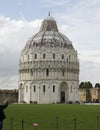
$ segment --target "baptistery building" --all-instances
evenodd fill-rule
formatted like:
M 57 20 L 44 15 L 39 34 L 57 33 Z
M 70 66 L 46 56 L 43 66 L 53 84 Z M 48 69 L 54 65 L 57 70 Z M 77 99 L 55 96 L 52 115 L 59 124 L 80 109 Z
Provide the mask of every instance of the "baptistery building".
M 21 53 L 19 63 L 19 83 L 18 81 L 19 86 L 18 91 L 19 89 L 19 103 L 23 102 L 30 103 L 36 103 L 40 104 L 51 103 L 65 103 L 79 101 L 78 86 L 79 88 L 79 63 L 77 51 L 74 48 L 71 41 L 67 38 L 64 34 L 60 33 L 56 22 L 54 18 L 50 16 L 50 13 L 43 21 L 40 28 L 39 32 L 31 37 L 27 42 Z

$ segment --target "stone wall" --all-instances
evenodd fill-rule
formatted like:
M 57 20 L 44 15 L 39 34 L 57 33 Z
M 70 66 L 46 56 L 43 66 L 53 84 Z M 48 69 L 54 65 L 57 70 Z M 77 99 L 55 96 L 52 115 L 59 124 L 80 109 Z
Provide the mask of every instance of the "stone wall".
M 79 89 L 79 97 L 81 102 L 100 102 L 100 89 L 98 88 L 89 88 L 88 90 L 90 93 L 88 99 L 87 97 L 87 93 L 88 95 L 87 90 L 88 89 L 82 88 L 84 89 Z
M 18 90 L 16 89 L 12 90 L 0 90 L 0 103 L 4 103 L 7 99 L 9 103 L 17 103 L 18 101 Z

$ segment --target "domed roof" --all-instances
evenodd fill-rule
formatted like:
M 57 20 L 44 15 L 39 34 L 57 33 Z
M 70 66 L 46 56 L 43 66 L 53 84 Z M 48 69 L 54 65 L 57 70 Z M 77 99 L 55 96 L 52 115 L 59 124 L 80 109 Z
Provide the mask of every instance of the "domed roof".
M 41 46 L 50 47 L 62 47 L 66 48 L 64 47 L 70 48 L 70 47 L 72 48 L 73 47 L 71 41 L 63 34 L 59 32 L 56 22 L 53 17 L 50 16 L 50 13 L 43 21 L 41 25 L 40 31 L 35 35 L 30 38 L 27 43 L 24 49 L 25 50 L 30 48 L 33 47 L 37 46 L 38 47 L 43 47 Z

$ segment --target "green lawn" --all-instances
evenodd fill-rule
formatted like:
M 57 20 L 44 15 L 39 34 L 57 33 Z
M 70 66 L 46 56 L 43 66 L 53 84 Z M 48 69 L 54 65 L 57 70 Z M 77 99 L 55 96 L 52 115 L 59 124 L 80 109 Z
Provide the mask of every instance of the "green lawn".
M 32 124 L 36 122 L 40 125 L 37 128 L 37 130 L 99 130 L 99 124 L 100 126 L 99 120 L 99 118 L 97 122 L 97 116 L 100 116 L 100 108 L 99 104 L 98 106 L 78 105 L 70 104 L 49 104 L 41 105 L 23 104 L 11 104 L 13 105 L 9 105 L 7 109 L 5 111 L 7 117 L 5 121 L 4 120 L 4 125 L 3 130 L 36 130 Z M 12 120 L 10 119 L 13 118 Z M 12 125 L 12 129 L 11 127 Z

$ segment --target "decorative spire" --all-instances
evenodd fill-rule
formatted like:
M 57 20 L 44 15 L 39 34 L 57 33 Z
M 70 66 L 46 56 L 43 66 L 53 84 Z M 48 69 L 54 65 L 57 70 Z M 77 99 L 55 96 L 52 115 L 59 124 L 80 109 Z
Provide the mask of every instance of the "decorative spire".
M 48 13 L 48 16 L 50 16 L 50 10 Z
M 56 22 L 53 18 L 53 17 L 50 16 L 50 12 L 49 10 L 48 15 L 43 21 L 40 29 L 40 33 L 42 31 L 46 32 L 44 31 L 54 31 L 58 32 L 58 28 Z

